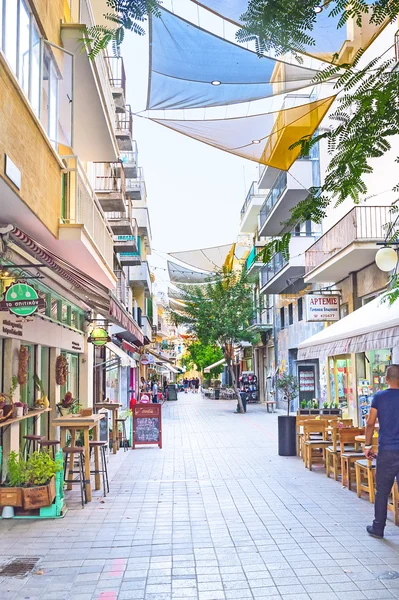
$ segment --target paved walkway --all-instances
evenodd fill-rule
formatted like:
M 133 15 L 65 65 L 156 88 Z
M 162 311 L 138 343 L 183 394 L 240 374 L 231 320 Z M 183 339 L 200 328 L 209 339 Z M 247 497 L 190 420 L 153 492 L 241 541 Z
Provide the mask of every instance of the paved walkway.
M 370 539 L 364 530 L 372 517 L 372 505 L 326 477 L 324 472 L 308 472 L 298 458 L 277 457 L 277 416 L 267 413 L 264 407 L 249 404 L 247 415 L 233 414 L 234 402 L 205 400 L 199 396 L 181 394 L 178 401 L 164 405 L 164 449 L 145 447 L 111 457 L 111 493 L 104 499 L 99 495 L 83 511 L 74 500 L 66 517 L 57 521 L 22 521 L 0 522 L 0 568 L 15 557 L 33 558 L 33 570 L 25 577 L 0 577 L 0 599 L 39 600 L 289 600 L 378 599 L 399 598 L 399 528 L 389 525 L 385 541 Z

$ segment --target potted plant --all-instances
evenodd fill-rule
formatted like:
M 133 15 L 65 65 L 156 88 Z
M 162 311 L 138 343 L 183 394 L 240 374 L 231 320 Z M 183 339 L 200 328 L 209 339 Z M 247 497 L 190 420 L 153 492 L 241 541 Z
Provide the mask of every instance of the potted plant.
M 40 397 L 36 399 L 36 403 L 35 404 L 37 408 L 46 409 L 44 408 L 49 408 L 49 401 L 44 388 L 43 384 L 41 380 L 36 373 L 34 377 L 35 382 L 35 386 L 36 388 L 40 393 Z
M 13 418 L 20 418 L 23 416 L 24 412 L 24 403 L 20 402 L 15 402 L 14 405 L 14 411 Z
M 341 410 L 338 402 L 333 403 L 332 401 L 330 409 L 330 413 L 333 415 L 338 415 L 342 414 L 342 412 Z
M 306 400 L 302 400 L 300 404 L 300 408 L 299 409 L 298 414 L 302 415 L 306 415 L 310 414 L 310 411 L 308 407 L 307 409 L 308 404 Z
M 74 399 L 71 392 L 67 391 L 65 395 L 61 402 L 58 406 L 60 411 L 63 416 L 70 414 L 76 414 L 79 412 L 80 406 L 78 399 Z
M 320 410 L 318 401 L 315 398 L 310 401 L 309 400 L 310 408 L 310 414 L 312 415 L 316 415 L 320 414 Z
M 31 510 L 51 505 L 54 500 L 56 492 L 55 487 L 55 477 L 56 473 L 62 470 L 62 461 L 54 460 L 49 453 L 43 452 L 34 452 L 26 461 L 22 455 L 15 452 L 11 452 L 8 457 L 7 465 L 8 467 L 8 474 L 5 482 L 0 488 L 0 506 L 7 506 L 22 507 L 26 510 Z
M 330 412 L 329 403 L 325 401 L 323 404 L 322 414 L 330 414 Z
M 296 456 L 296 415 L 290 415 L 290 409 L 291 401 L 295 399 L 299 389 L 297 377 L 294 376 L 287 373 L 283 373 L 280 378 L 277 379 L 276 386 L 282 398 L 287 404 L 287 415 L 278 415 L 278 452 L 280 456 Z

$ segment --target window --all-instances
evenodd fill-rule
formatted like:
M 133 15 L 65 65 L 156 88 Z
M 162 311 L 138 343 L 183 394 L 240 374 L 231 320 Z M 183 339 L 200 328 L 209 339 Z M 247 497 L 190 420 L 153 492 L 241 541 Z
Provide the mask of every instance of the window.
M 289 325 L 292 325 L 293 323 L 293 305 L 291 302 L 288 306 L 288 319 Z
M 17 71 L 17 41 L 18 37 L 17 33 L 18 25 L 18 1 L 14 0 L 5 0 L 5 14 L 4 35 L 3 46 L 6 57 L 9 64 L 15 74 Z
M 283 329 L 285 328 L 285 310 L 283 306 L 281 309 L 280 307 L 280 328 Z
M 32 21 L 32 52 L 31 75 L 31 83 L 30 98 L 33 110 L 38 116 L 39 112 L 40 84 L 40 37 L 35 24 Z
M 30 60 L 31 53 L 30 52 L 30 44 L 31 24 L 30 13 L 22 0 L 20 2 L 19 25 L 19 35 L 18 76 L 22 89 L 29 98 L 29 82 Z
M 348 303 L 347 303 L 340 305 L 340 318 L 343 318 L 349 314 Z
M 297 302 L 298 320 L 298 321 L 302 321 L 303 319 L 303 298 L 298 298 Z

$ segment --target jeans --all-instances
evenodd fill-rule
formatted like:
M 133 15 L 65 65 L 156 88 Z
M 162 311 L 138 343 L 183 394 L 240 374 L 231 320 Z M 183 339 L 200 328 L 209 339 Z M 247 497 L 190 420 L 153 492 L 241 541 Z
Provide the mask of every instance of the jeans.
M 373 525 L 375 531 L 382 535 L 386 524 L 388 498 L 396 477 L 399 482 L 399 450 L 381 450 L 378 454 L 376 466 L 376 483 L 375 506 L 375 517 Z

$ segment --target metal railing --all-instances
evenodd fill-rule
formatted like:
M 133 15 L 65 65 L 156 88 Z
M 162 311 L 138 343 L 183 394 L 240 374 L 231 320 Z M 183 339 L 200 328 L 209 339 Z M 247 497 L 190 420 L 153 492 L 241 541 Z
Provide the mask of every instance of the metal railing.
M 117 134 L 124 135 L 128 134 L 133 135 L 133 118 L 131 109 L 130 105 L 126 104 L 126 112 L 123 114 L 117 114 L 116 125 L 116 130 Z
M 121 160 L 123 164 L 129 164 L 133 163 L 137 165 L 138 163 L 138 151 L 137 144 L 135 140 L 133 140 L 132 143 L 133 147 L 133 151 L 122 151 L 120 152 Z
M 99 80 L 100 85 L 100 89 L 104 95 L 104 99 L 109 117 L 113 127 L 116 127 L 115 114 L 115 108 L 110 81 L 112 74 L 106 61 L 104 52 L 100 51 L 96 56 L 93 61 Z M 70 12 L 69 17 L 69 22 L 72 23 L 85 25 L 88 29 L 96 25 L 91 5 L 90 0 L 68 0 Z
M 61 222 L 65 224 L 79 224 L 84 226 L 103 257 L 108 266 L 112 268 L 113 262 L 113 236 L 96 195 L 90 184 L 89 180 L 85 171 L 77 156 L 69 155 L 60 157 L 64 160 L 66 165 L 65 182 L 65 196 L 62 214 Z
M 110 72 L 110 82 L 111 86 L 115 87 L 122 88 L 126 97 L 126 77 L 123 58 L 121 57 L 111 56 L 107 55 L 105 58 L 107 64 Z
M 261 208 L 260 213 L 260 227 L 262 227 L 266 221 L 268 216 L 274 207 L 277 203 L 287 186 L 287 172 L 282 171 L 278 176 L 272 188 L 266 198 Z
M 139 192 L 142 200 L 146 194 L 146 189 L 145 184 L 142 167 L 137 168 L 137 178 L 126 178 L 126 192 Z
M 264 246 L 261 247 L 253 246 L 251 251 L 246 260 L 245 265 L 245 270 L 249 270 L 255 262 L 262 262 L 260 259 L 256 260 L 263 247 Z
M 116 289 L 116 296 L 119 301 L 126 307 L 128 303 L 128 287 L 125 275 L 123 270 L 115 270 L 114 272 L 117 278 Z
M 132 219 L 132 204 L 129 199 L 125 199 L 125 210 L 121 212 L 117 211 L 107 212 L 107 217 L 108 221 L 115 221 L 128 220 L 132 223 L 132 227 L 137 226 L 135 219 Z
M 244 217 L 249 205 L 251 201 L 254 196 L 264 196 L 264 194 L 260 193 L 259 190 L 258 183 L 255 181 L 253 181 L 248 192 L 244 203 L 241 210 L 241 219 L 242 221 Z
M 287 265 L 289 261 L 283 257 L 281 252 L 274 255 L 270 261 L 270 262 L 265 265 L 261 270 L 261 286 L 265 285 L 280 271 Z
M 94 163 L 94 187 L 97 192 L 118 192 L 125 193 L 125 175 L 121 163 Z
M 365 242 L 383 241 L 387 233 L 387 228 L 392 221 L 393 217 L 389 206 L 357 206 L 349 212 L 314 243 L 305 253 L 305 270 L 307 273 L 322 264 L 354 242 L 358 241 Z

